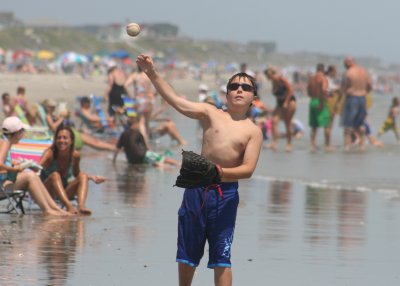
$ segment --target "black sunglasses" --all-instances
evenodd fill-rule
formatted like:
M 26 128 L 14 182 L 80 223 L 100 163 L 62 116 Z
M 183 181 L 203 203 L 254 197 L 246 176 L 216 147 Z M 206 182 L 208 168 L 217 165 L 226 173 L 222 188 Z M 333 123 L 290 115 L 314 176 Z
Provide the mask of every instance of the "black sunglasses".
M 245 84 L 234 83 L 230 83 L 228 86 L 228 90 L 229 90 L 233 91 L 239 89 L 237 88 L 241 87 L 243 91 L 249 92 L 253 92 L 254 91 L 254 87 L 252 85 L 244 83 Z

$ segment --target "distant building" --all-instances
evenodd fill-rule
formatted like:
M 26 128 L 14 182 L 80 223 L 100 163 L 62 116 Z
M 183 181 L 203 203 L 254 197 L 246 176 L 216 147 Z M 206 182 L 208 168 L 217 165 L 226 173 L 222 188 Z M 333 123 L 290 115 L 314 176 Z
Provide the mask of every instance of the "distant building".
M 117 42 L 123 40 L 132 40 L 132 38 L 128 36 L 126 32 L 126 27 L 127 23 L 123 24 L 118 23 L 101 26 L 99 25 L 88 25 L 77 27 L 77 29 L 83 30 L 90 33 L 95 35 L 98 39 L 109 42 Z M 141 30 L 141 36 L 144 36 L 154 38 L 174 38 L 178 36 L 179 32 L 179 28 L 174 25 L 166 23 L 161 23 L 151 24 L 139 23 Z
M 166 23 L 157 23 L 153 24 L 146 24 L 147 35 L 150 37 L 165 38 L 172 38 L 177 37 L 179 33 L 179 29 L 178 26 L 172 24 Z
M 0 12 L 0 30 L 4 28 L 19 26 L 21 26 L 23 25 L 21 21 L 20 21 L 14 17 L 14 13 L 10 12 Z

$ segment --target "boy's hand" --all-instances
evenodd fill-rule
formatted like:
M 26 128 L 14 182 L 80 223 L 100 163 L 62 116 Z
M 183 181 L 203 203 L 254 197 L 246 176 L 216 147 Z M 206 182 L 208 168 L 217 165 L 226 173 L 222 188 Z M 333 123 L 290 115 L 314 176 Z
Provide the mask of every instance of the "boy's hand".
M 139 67 L 146 73 L 154 70 L 154 66 L 152 58 L 146 55 L 142 54 L 138 56 L 136 62 Z

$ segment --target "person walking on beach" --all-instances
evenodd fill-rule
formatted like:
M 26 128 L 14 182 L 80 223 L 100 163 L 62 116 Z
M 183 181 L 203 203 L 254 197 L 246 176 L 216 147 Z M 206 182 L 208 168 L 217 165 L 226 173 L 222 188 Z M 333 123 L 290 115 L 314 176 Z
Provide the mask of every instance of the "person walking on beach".
M 400 103 L 398 97 L 393 97 L 391 105 L 389 109 L 388 115 L 384 122 L 383 122 L 381 127 L 378 133 L 378 136 L 380 136 L 387 132 L 387 131 L 391 130 L 393 131 L 398 142 L 400 143 L 400 138 L 399 133 L 396 122 L 399 112 L 399 107 Z
M 330 114 L 328 108 L 327 102 L 328 96 L 327 98 L 328 81 L 325 75 L 324 70 L 325 68 L 323 63 L 318 63 L 316 69 L 316 73 L 309 78 L 307 89 L 310 98 L 309 107 L 309 126 L 311 127 L 310 142 L 310 147 L 312 152 L 315 152 L 317 148 L 316 143 L 316 138 L 317 130 L 320 126 L 324 128 L 325 142 L 325 151 L 331 151 L 330 136 Z
M 108 80 L 107 87 L 105 93 L 105 97 L 108 102 L 108 110 L 109 116 L 113 117 L 119 109 L 123 110 L 124 103 L 122 95 L 127 94 L 127 92 L 124 86 L 126 80 L 126 76 L 122 69 L 118 68 L 116 63 L 109 63 L 108 76 Z
M 155 108 L 155 93 L 152 86 L 151 82 L 145 73 L 138 67 L 137 72 L 133 72 L 127 79 L 124 84 L 124 86 L 128 93 L 130 97 L 136 99 L 136 105 L 137 111 L 145 120 L 146 136 L 150 136 L 150 122 L 152 118 L 152 114 Z M 129 91 L 133 89 L 133 93 Z
M 257 93 L 255 79 L 245 73 L 237 73 L 230 78 L 227 85 L 227 112 L 221 110 L 210 104 L 190 101 L 179 96 L 175 91 L 159 74 L 155 69 L 151 57 L 141 54 L 137 59 L 138 64 L 148 76 L 159 93 L 167 102 L 179 112 L 190 118 L 200 121 L 203 131 L 202 156 L 218 166 L 220 183 L 210 186 L 185 189 L 182 204 L 178 212 L 179 217 L 178 230 L 178 244 L 177 257 L 180 286 L 186 286 L 191 285 L 195 270 L 203 256 L 205 243 L 207 240 L 209 245 L 209 256 L 208 267 L 214 269 L 214 283 L 219 286 L 232 285 L 231 256 L 231 248 L 239 199 L 238 190 L 238 180 L 251 177 L 257 163 L 262 143 L 262 131 L 246 116 L 253 100 Z
M 265 76 L 272 82 L 272 92 L 276 99 L 276 106 L 273 112 L 272 121 L 272 143 L 266 147 L 273 150 L 277 150 L 277 141 L 279 137 L 278 124 L 281 119 L 283 120 L 285 125 L 286 131 L 286 137 L 287 143 L 286 148 L 286 152 L 292 152 L 292 120 L 296 110 L 296 99 L 294 95 L 292 86 L 289 82 L 283 75 L 279 74 L 277 70 L 272 67 L 270 67 L 264 71 Z
M 359 145 L 361 150 L 365 150 L 365 132 L 364 123 L 367 113 L 366 99 L 367 95 L 372 89 L 372 81 L 370 76 L 366 70 L 358 65 L 354 59 L 350 57 L 345 57 L 344 64 L 346 71 L 343 77 L 341 89 L 346 97 L 344 104 L 343 116 L 344 134 L 345 141 L 344 144 L 345 151 L 349 151 L 352 143 L 352 133 L 356 132 L 360 141 Z

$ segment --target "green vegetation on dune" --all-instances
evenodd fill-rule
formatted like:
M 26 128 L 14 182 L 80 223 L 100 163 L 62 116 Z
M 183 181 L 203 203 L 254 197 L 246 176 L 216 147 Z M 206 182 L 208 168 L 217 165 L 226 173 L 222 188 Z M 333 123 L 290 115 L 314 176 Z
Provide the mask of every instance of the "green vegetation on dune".
M 135 56 L 142 52 L 151 50 L 169 57 L 181 60 L 196 62 L 202 62 L 212 60 L 220 62 L 243 61 L 251 62 L 265 59 L 266 54 L 256 57 L 256 53 L 250 50 L 243 49 L 243 45 L 236 43 L 214 41 L 196 40 L 185 37 L 172 36 L 166 37 L 158 37 L 142 35 L 133 39 L 128 38 L 120 41 L 110 41 L 102 40 L 94 34 L 82 29 L 65 27 L 59 28 L 20 27 L 0 30 L 0 47 L 4 49 L 18 50 L 27 49 L 36 51 L 41 50 L 49 50 L 58 53 L 62 53 L 66 51 L 74 51 L 86 54 L 94 54 L 100 51 L 111 51 L 119 49 L 123 49 Z
M 39 50 L 44 49 L 56 52 L 62 52 L 68 50 L 72 50 L 80 52 L 93 52 L 105 46 L 101 41 L 97 40 L 94 36 L 87 33 L 71 29 L 59 28 L 46 29 L 40 28 L 11 28 L 0 31 L 0 46 L 4 49 L 11 49 L 15 50 L 24 49 Z

